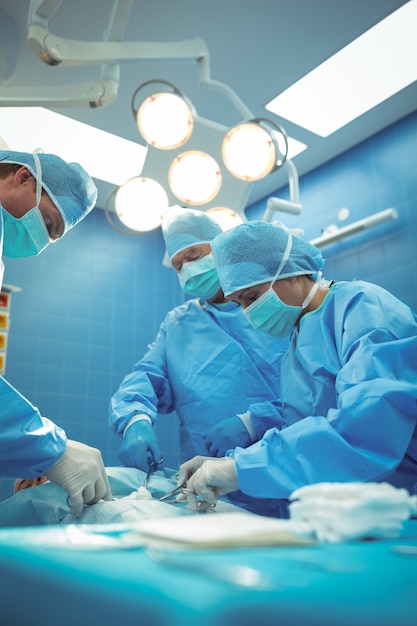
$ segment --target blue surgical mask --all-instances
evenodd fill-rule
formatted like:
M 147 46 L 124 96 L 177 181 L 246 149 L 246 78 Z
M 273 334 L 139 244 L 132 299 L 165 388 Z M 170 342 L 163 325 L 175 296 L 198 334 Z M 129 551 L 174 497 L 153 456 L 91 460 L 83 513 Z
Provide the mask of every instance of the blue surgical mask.
M 214 261 L 213 255 L 210 253 L 203 257 L 183 264 L 182 268 L 178 273 L 178 279 L 185 293 L 193 297 L 205 299 L 210 299 L 218 292 L 221 287 Z
M 321 277 L 321 273 L 318 274 L 317 279 L 301 306 L 296 306 L 285 304 L 274 291 L 273 286 L 279 276 L 282 269 L 289 258 L 292 246 L 292 235 L 289 231 L 287 245 L 275 276 L 270 285 L 268 290 L 261 295 L 257 300 L 243 310 L 243 313 L 252 326 L 279 339 L 285 339 L 290 333 L 298 318 L 311 301 L 319 286 Z
M 319 282 L 316 282 L 312 288 L 301 306 L 294 306 L 286 304 L 280 299 L 273 289 L 271 284 L 268 290 L 261 295 L 256 301 L 243 310 L 243 313 L 251 324 L 256 328 L 279 339 L 285 339 L 290 333 L 302 311 L 310 302 L 319 287 Z
M 15 217 L 2 207 L 3 227 L 3 255 L 10 258 L 18 258 L 35 256 L 42 252 L 51 241 L 43 216 L 39 209 L 42 191 L 42 171 L 39 158 L 35 150 L 33 154 L 36 167 L 36 206 L 30 210 L 20 218 Z
M 38 255 L 51 241 L 47 228 L 42 215 L 38 207 L 34 207 L 20 218 L 15 218 L 2 207 L 4 232 L 3 247 L 3 256 L 11 258 L 18 258 Z
M 291 330 L 300 314 L 302 310 L 302 306 L 290 306 L 281 301 L 271 286 L 267 291 L 260 296 L 256 301 L 243 310 L 243 313 L 251 325 L 265 333 L 272 335 L 280 339 L 284 339 L 290 334 Z

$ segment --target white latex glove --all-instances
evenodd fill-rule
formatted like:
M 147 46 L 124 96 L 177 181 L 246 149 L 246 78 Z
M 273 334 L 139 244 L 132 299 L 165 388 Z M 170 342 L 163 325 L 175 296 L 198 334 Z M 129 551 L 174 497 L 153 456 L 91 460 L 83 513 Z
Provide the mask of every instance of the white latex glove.
M 186 495 L 189 507 L 193 511 L 201 510 L 205 508 L 209 505 L 215 504 L 218 498 L 226 494 L 238 489 L 238 482 L 235 461 L 230 457 L 205 460 L 199 468 L 192 474 L 187 483 Z M 197 500 L 197 496 L 201 499 L 202 503 Z
M 213 458 L 209 456 L 201 456 L 199 455 L 194 457 L 188 461 L 180 465 L 179 470 L 177 481 L 177 486 L 181 486 L 186 484 L 188 480 L 202 465 L 205 461 Z
M 68 440 L 65 452 L 59 460 L 44 474 L 50 481 L 62 487 L 69 494 L 71 514 L 77 517 L 81 514 L 83 504 L 94 504 L 101 500 L 112 500 L 111 490 L 105 470 L 101 454 L 99 450 L 76 441 Z

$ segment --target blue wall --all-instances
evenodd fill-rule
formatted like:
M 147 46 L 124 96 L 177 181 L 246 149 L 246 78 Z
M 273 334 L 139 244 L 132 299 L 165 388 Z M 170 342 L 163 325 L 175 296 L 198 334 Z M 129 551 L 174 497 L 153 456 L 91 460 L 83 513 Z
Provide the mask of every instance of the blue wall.
M 15 261 L 5 259 L 6 268 L 4 282 L 22 287 L 22 292 L 13 294 L 6 377 L 47 416 L 65 429 L 69 437 L 100 448 L 107 465 L 118 465 L 119 440 L 107 426 L 108 402 L 120 382 L 153 339 L 166 312 L 183 300 L 175 274 L 161 265 L 164 249 L 160 230 L 133 237 L 121 236 L 108 225 L 103 211 L 95 210 L 57 245 L 50 246 L 40 257 Z M 382 285 L 417 310 L 417 114 L 413 114 L 300 179 L 300 200 L 304 208 L 300 216 L 276 215 L 289 226 L 303 226 L 307 240 L 318 237 L 322 229 L 332 223 L 342 226 L 389 207 L 398 209 L 398 219 L 324 248 L 323 253 L 326 259 L 325 276 L 337 280 L 366 279 Z M 175 416 L 160 419 L 157 429 L 167 464 L 173 467 L 177 462 L 178 437 Z M 248 219 L 261 218 L 265 210 L 265 200 L 247 209 Z M 0 499 L 10 494 L 11 480 L 0 478 Z M 350 218 L 344 223 L 337 222 L 337 212 L 344 207 L 350 208 Z M 275 195 L 286 198 L 286 188 Z

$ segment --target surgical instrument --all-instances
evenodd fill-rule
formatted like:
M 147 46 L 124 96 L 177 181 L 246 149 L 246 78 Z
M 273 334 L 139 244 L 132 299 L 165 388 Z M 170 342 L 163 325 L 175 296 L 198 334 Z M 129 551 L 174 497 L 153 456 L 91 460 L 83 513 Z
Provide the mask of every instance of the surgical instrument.
M 187 493 L 194 493 L 189 489 L 187 489 L 186 482 L 182 484 L 177 486 L 171 491 L 163 496 L 159 498 L 160 501 L 169 503 L 173 503 L 182 502 L 177 500 L 177 495 L 182 494 L 187 495 Z M 216 503 L 210 504 L 204 502 L 196 495 L 198 502 L 198 508 L 201 513 L 208 509 L 212 509 L 216 507 Z
M 174 489 L 158 499 L 161 501 L 169 502 L 173 501 L 177 501 L 176 496 L 182 493 L 186 490 L 186 483 L 183 483 L 183 484 L 176 486 Z
M 159 465 L 163 463 L 164 459 L 162 458 L 157 462 L 153 461 L 149 463 L 149 468 L 144 481 L 143 485 L 147 490 L 148 483 L 151 476 L 158 468 Z

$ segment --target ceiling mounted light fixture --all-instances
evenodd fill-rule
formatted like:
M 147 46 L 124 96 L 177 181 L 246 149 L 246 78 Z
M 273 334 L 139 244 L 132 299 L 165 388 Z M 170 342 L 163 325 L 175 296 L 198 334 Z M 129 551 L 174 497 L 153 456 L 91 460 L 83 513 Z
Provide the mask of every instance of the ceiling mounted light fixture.
M 242 217 L 232 210 L 226 207 L 214 207 L 207 210 L 206 213 L 210 215 L 221 227 L 223 231 L 225 231 L 238 225 L 243 223 Z
M 130 61 L 156 61 L 191 62 L 197 64 L 199 86 L 221 92 L 239 113 L 237 127 L 231 130 L 220 122 L 201 118 L 177 88 L 166 80 L 154 79 L 144 82 L 135 92 L 132 98 L 131 109 L 146 146 L 138 159 L 128 156 L 127 161 L 135 164 L 135 172 L 127 172 L 127 183 L 109 195 L 114 199 L 117 192 L 118 212 L 133 230 L 124 234 L 136 234 L 152 228 L 149 222 L 143 223 L 140 217 L 153 218 L 154 229 L 159 225 L 161 213 L 166 206 L 178 203 L 209 209 L 223 207 L 236 212 L 243 221 L 252 183 L 285 165 L 291 167 L 291 157 L 307 147 L 298 143 L 297 152 L 288 154 L 287 138 L 282 129 L 269 120 L 257 119 L 233 90 L 227 84 L 211 79 L 209 52 L 205 43 L 199 37 L 177 42 L 126 42 L 122 40 L 133 4 L 132 0 L 118 0 L 114 2 L 110 18 L 102 41 L 84 41 L 62 38 L 49 31 L 49 20 L 63 0 L 30 0 L 27 39 L 32 52 L 47 64 L 56 67 L 91 65 L 101 66 L 100 80 L 42 88 L 0 87 L 0 101 L 11 106 L 80 106 L 95 108 L 109 104 L 118 96 L 120 63 Z M 251 140 L 239 144 L 237 128 L 246 126 L 251 130 L 261 131 L 263 141 L 253 140 L 254 133 L 250 132 Z M 206 168 L 206 174 L 197 180 L 189 166 L 188 154 L 193 154 L 197 162 Z M 252 158 L 256 145 L 263 142 L 265 156 L 257 154 L 253 162 Z M 131 198 L 124 200 L 128 187 L 136 187 Z M 142 107 L 135 109 L 135 98 L 140 93 Z M 290 179 L 290 204 L 295 202 Z M 135 184 L 130 182 L 129 176 L 134 176 Z M 106 216 L 111 224 L 110 214 L 107 209 Z M 242 153 L 246 157 L 239 163 Z M 191 189 L 185 184 L 192 182 Z
M 222 175 L 218 164 L 215 159 L 208 154 L 204 152 L 196 150 L 192 150 L 178 155 L 173 160 L 169 170 L 168 177 L 171 190 L 178 199 L 184 203 L 195 206 L 206 204 L 215 198 L 220 189 L 222 181 Z
M 229 130 L 224 139 L 222 146 L 222 156 L 227 169 L 237 178 L 248 181 L 255 181 L 263 178 L 273 171 L 281 168 L 287 158 L 288 150 L 288 142 L 286 132 L 276 123 L 262 118 L 256 118 L 235 126 Z
M 157 182 L 151 179 L 139 176 L 130 179 L 111 193 L 107 199 L 105 210 L 107 219 L 112 227 L 124 234 L 137 234 L 155 229 L 160 225 L 163 214 L 168 206 L 168 198 L 166 193 L 162 186 Z M 114 196 L 115 213 L 123 226 L 129 231 L 116 227 L 110 216 L 109 209 L 109 201 Z
M 139 131 L 148 144 L 162 150 L 174 149 L 184 145 L 191 135 L 193 130 L 193 117 L 194 111 L 192 106 L 175 86 L 164 80 L 153 80 L 142 83 L 133 94 L 131 106 Z M 136 112 L 134 102 L 138 92 L 149 86 L 156 84 L 163 85 L 163 89 L 151 93 L 142 103 Z

